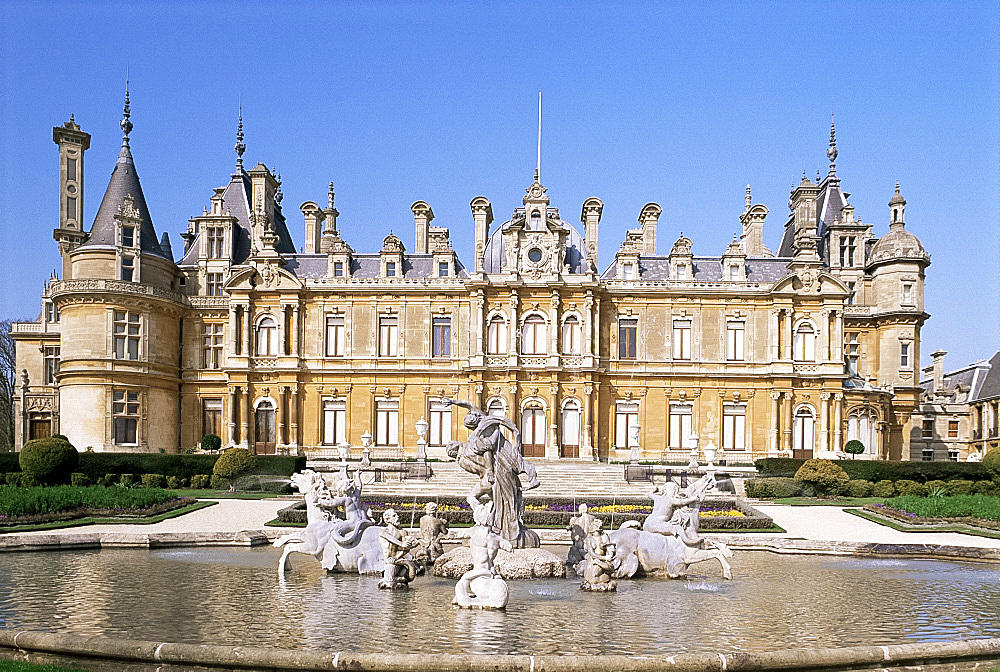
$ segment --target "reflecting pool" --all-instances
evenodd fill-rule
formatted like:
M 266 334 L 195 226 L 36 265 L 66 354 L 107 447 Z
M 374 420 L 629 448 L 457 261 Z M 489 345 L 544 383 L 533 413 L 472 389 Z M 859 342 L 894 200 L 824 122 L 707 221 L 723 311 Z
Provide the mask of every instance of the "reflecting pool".
M 21 553 L 0 555 L 0 626 L 166 641 L 380 652 L 391 649 L 408 652 L 547 654 L 584 653 L 655 654 L 707 651 L 747 651 L 1000 637 L 1000 568 L 993 565 L 939 561 L 779 555 L 763 552 L 737 552 L 732 562 L 735 581 L 722 581 L 716 564 L 696 565 L 689 581 L 643 579 L 619 582 L 618 593 L 602 594 L 580 592 L 576 578 L 510 583 L 511 597 L 507 612 L 471 612 L 451 607 L 455 581 L 426 576 L 417 578 L 408 592 L 378 591 L 376 577 L 326 575 L 312 557 L 292 555 L 292 571 L 279 583 L 275 569 L 279 551 L 268 547 L 257 549 L 214 548 Z

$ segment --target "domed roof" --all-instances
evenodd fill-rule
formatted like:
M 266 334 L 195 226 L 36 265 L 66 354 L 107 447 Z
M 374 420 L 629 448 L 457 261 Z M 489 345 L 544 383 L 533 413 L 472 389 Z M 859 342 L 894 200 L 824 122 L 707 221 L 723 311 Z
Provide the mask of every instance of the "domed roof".
M 485 272 L 489 274 L 495 274 L 502 273 L 507 264 L 505 251 L 508 237 L 505 232 L 509 229 L 514 220 L 509 220 L 499 227 L 489 236 L 484 253 L 483 266 Z M 582 274 L 586 272 L 584 261 L 584 238 L 574 226 L 562 220 L 557 221 L 568 230 L 564 260 L 564 264 L 568 265 L 570 274 Z M 530 223 L 525 227 L 529 230 L 538 225 Z M 524 214 L 519 207 L 520 220 L 524 220 Z
M 924 247 L 917 237 L 908 231 L 900 224 L 890 225 L 890 231 L 880 238 L 871 249 L 868 260 L 868 265 L 876 264 L 893 260 L 910 259 L 929 263 L 929 256 Z

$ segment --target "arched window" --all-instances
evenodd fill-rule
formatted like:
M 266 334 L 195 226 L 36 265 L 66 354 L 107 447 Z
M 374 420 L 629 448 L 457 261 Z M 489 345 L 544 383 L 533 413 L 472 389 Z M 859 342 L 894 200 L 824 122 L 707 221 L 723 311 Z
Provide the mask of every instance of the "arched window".
M 562 353 L 568 355 L 577 355 L 581 354 L 581 346 L 582 332 L 579 318 L 574 315 L 570 315 L 565 318 L 562 327 Z
M 506 408 L 502 399 L 498 398 L 493 398 L 488 403 L 486 408 L 488 415 L 496 417 L 506 417 Z
M 816 361 L 815 348 L 815 340 L 816 336 L 814 327 L 809 322 L 803 322 L 798 328 L 794 334 L 793 347 L 793 357 L 795 361 L 812 362 Z
M 277 326 L 275 321 L 272 317 L 268 316 L 260 320 L 257 327 L 256 354 L 259 356 L 276 356 L 278 347 Z
M 508 348 L 507 325 L 506 321 L 502 315 L 497 314 L 490 318 L 487 329 L 487 354 L 503 354 L 507 352 Z
M 814 446 L 814 426 L 815 416 L 813 411 L 810 407 L 802 406 L 796 412 L 793 421 L 793 449 L 795 457 L 811 457 Z
M 847 441 L 856 440 L 861 441 L 865 448 L 864 454 L 876 454 L 877 448 L 878 416 L 870 406 L 851 410 L 848 416 L 848 422 Z
M 563 406 L 562 413 L 561 431 L 562 457 L 573 458 L 579 457 L 580 435 L 580 406 L 578 401 L 571 399 L 566 402 Z
M 530 355 L 535 354 L 544 354 L 547 352 L 546 339 L 546 324 L 544 319 L 539 315 L 535 314 L 528 317 L 524 322 L 522 333 L 522 354 Z
M 531 402 L 522 410 L 521 423 L 522 452 L 525 457 L 544 457 L 545 451 L 545 411 L 538 402 Z

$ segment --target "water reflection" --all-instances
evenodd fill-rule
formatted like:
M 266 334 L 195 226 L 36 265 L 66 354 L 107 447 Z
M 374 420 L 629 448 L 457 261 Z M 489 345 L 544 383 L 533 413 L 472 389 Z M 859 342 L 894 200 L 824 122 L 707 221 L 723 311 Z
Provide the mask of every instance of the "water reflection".
M 241 549 L 122 550 L 5 554 L 0 565 L 0 626 L 146 639 L 379 652 L 390 642 L 395 650 L 437 653 L 547 654 L 570 653 L 664 654 L 712 650 L 747 651 L 1000 636 L 1000 571 L 991 566 L 958 563 L 737 553 L 733 560 L 735 581 L 725 582 L 709 568 L 685 581 L 621 581 L 616 594 L 583 593 L 574 579 L 511 582 L 511 601 L 507 612 L 455 610 L 451 605 L 454 581 L 420 576 L 409 591 L 377 591 L 377 578 L 326 574 L 312 558 L 292 556 L 292 571 L 280 582 L 275 573 L 276 549 Z

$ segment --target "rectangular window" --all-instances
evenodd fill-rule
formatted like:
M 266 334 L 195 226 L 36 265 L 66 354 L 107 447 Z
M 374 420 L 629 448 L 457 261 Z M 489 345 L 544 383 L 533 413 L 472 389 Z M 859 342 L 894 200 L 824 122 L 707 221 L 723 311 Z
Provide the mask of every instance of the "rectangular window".
M 133 281 L 134 271 L 134 257 L 130 256 L 122 256 L 120 268 L 121 273 L 120 280 L 129 282 Z
M 432 357 L 450 357 L 450 338 L 451 340 L 450 317 L 434 317 L 432 321 Z
M 691 360 L 691 320 L 674 320 L 672 333 L 673 341 L 673 359 L 678 360 Z
M 628 448 L 638 445 L 637 439 L 633 439 L 629 430 L 630 426 L 638 424 L 638 403 L 634 402 L 617 402 L 615 412 L 615 448 L 620 449 Z
M 487 344 L 487 354 L 499 354 L 507 352 L 508 346 L 507 326 L 505 321 L 501 316 L 495 315 L 490 321 L 488 325 Z
M 860 347 L 859 342 L 859 334 L 856 332 L 846 332 L 845 357 L 848 375 L 854 377 L 858 377 L 858 367 Z
M 739 267 L 735 265 L 729 265 L 729 280 L 734 281 L 739 280 Z
M 684 449 L 688 447 L 688 439 L 691 435 L 692 419 L 692 404 L 672 403 L 669 406 L 669 435 L 668 440 L 669 448 L 673 450 Z
M 137 436 L 137 429 L 139 412 L 138 393 L 126 391 L 113 391 L 113 405 L 112 409 L 114 440 L 114 444 L 134 445 L 138 443 Z
M 344 277 L 344 266 L 343 262 L 334 262 L 334 277 Z
M 339 357 L 345 355 L 345 317 L 342 315 L 333 315 L 331 314 L 326 316 L 326 356 L 332 356 Z
M 724 404 L 723 409 L 723 430 L 722 434 L 723 448 L 726 450 L 745 450 L 745 424 L 746 406 L 743 404 Z
M 562 339 L 563 353 L 569 355 L 579 355 L 581 352 L 581 326 L 577 317 L 572 315 L 567 317 L 562 326 Z
M 840 266 L 845 267 L 850 267 L 854 266 L 854 259 L 856 248 L 856 240 L 854 236 L 846 236 L 840 238 Z
M 448 277 L 449 273 L 448 262 L 439 262 L 438 267 L 438 277 Z
M 637 355 L 637 319 L 633 318 L 621 318 L 619 321 L 619 359 L 635 359 Z
M 926 439 L 933 438 L 934 422 L 933 418 L 925 418 L 922 422 L 921 434 L 921 438 Z
M 113 337 L 114 357 L 120 359 L 139 360 L 140 321 L 140 315 L 136 312 L 114 311 Z
M 346 399 L 326 398 L 323 402 L 323 416 L 322 420 L 323 434 L 323 444 L 328 445 L 338 445 L 346 443 Z
M 135 228 L 132 226 L 127 226 L 123 225 L 121 228 L 121 245 L 124 247 L 134 247 L 135 239 Z
M 207 294 L 210 296 L 223 296 L 222 286 L 223 287 L 223 273 L 207 273 L 206 278 Z
M 933 448 L 922 448 L 922 461 L 933 461 L 934 457 L 934 452 Z
M 202 437 L 211 434 L 221 437 L 222 417 L 222 398 L 207 398 L 202 400 L 203 421 L 202 424 Z
M 912 297 L 912 284 L 908 283 L 904 283 L 902 287 L 902 303 L 905 305 L 912 305 L 913 302 Z
M 959 420 L 948 420 L 948 439 L 955 439 L 959 438 Z
M 208 247 L 207 254 L 208 258 L 216 259 L 225 258 L 226 256 L 224 248 L 224 230 L 220 227 L 207 227 L 207 243 Z
M 379 320 L 379 356 L 388 357 L 397 357 L 398 317 L 381 317 Z
M 385 267 L 386 273 L 386 277 L 396 277 L 396 262 L 386 262 Z
M 78 181 L 77 168 L 77 160 L 74 158 L 67 157 L 67 180 L 72 181 Z
M 847 298 L 847 305 L 854 305 L 855 301 L 856 282 L 850 281 L 846 283 L 850 292 Z
M 745 322 L 741 321 L 728 321 L 727 326 L 726 355 L 727 361 L 744 361 L 744 344 Z
M 66 200 L 67 220 L 77 220 L 77 199 L 74 197 L 67 197 Z
M 46 321 L 50 323 L 58 323 L 60 320 L 60 313 L 57 307 L 52 302 L 48 302 L 45 304 L 46 314 Z
M 44 349 L 44 384 L 49 385 L 55 384 L 59 370 L 60 350 L 60 346 L 46 346 Z
M 635 278 L 634 263 L 624 263 L 622 269 L 622 280 L 632 280 Z
M 203 356 L 202 367 L 208 369 L 220 369 L 222 365 L 223 324 L 219 323 L 205 323 L 203 326 Z
M 909 359 L 910 343 L 902 343 L 900 351 L 900 368 L 909 368 Z
M 451 439 L 451 406 L 445 404 L 439 401 L 431 401 L 430 406 L 430 432 L 429 443 L 433 446 L 445 446 Z
M 689 277 L 688 267 L 687 264 L 682 264 L 677 266 L 676 273 L 678 280 L 687 280 Z
M 376 446 L 398 446 L 398 408 L 399 404 L 398 400 L 388 399 L 377 401 L 376 410 Z

